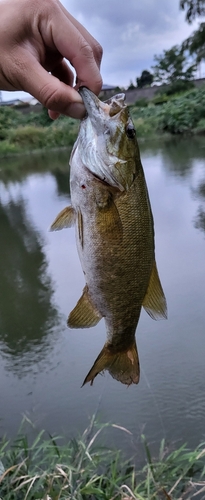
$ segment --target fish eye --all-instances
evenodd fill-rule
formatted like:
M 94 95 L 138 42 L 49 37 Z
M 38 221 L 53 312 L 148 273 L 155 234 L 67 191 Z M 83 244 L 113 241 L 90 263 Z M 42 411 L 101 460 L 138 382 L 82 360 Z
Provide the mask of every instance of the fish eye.
M 126 132 L 127 137 L 130 139 L 134 139 L 136 135 L 136 132 L 134 127 L 132 123 L 128 123 L 128 125 L 127 125 L 125 130 Z

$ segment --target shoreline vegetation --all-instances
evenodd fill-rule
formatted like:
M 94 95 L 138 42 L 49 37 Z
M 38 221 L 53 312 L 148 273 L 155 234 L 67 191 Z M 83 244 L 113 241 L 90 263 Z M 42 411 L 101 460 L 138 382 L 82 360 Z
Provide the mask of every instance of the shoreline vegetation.
M 143 98 L 130 107 L 131 114 L 136 128 L 138 138 L 152 139 L 161 137 L 205 134 L 205 86 L 198 89 L 195 88 L 182 93 L 169 96 L 165 94 L 159 94 L 149 101 Z M 0 107 L 0 108 L 0 158 L 4 157 L 33 152 L 37 150 L 45 151 L 62 148 L 68 148 L 72 146 L 77 136 L 79 124 L 77 120 L 62 116 L 57 120 L 53 122 L 49 117 L 46 108 L 42 112 L 25 114 L 7 106 Z
M 73 439 L 66 444 L 60 437 L 46 436 L 46 432 L 41 431 L 31 444 L 24 432 L 25 420 L 18 434 L 12 444 L 3 437 L 0 442 L 0 500 L 134 500 L 150 500 L 155 499 L 182 500 L 201 499 L 205 498 L 205 442 L 191 452 L 185 445 L 171 452 L 162 439 L 157 458 L 153 458 L 148 445 L 144 436 L 142 437 L 145 453 L 145 465 L 140 471 L 136 471 L 133 459 L 125 460 L 120 452 L 101 445 L 103 434 L 109 426 L 116 428 L 123 432 L 131 433 L 120 426 L 108 424 L 100 425 L 93 418 L 89 426 L 77 440 Z

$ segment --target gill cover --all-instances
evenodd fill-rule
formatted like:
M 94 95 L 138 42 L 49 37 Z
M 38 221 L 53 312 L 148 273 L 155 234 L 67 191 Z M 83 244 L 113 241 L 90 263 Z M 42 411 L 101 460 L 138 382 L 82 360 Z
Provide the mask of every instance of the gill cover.
M 136 175 L 136 156 L 138 159 L 138 149 L 135 137 L 135 132 L 130 134 L 130 130 L 135 131 L 133 123 L 129 115 L 129 111 L 125 103 L 125 94 L 119 94 L 105 102 L 100 101 L 97 96 L 85 87 L 81 87 L 79 91 L 82 97 L 87 113 L 87 115 L 81 123 L 78 137 L 72 159 L 73 160 L 76 153 L 77 149 L 83 163 L 91 172 L 101 180 L 114 187 L 122 191 L 129 189 Z

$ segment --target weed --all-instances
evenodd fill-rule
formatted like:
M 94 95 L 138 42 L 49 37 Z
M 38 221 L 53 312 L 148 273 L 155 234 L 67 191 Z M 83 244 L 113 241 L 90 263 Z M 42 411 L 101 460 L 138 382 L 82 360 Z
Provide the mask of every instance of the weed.
M 20 433 L 12 445 L 4 438 L 0 445 L 0 497 L 4 500 L 98 500 L 130 500 L 134 499 L 143 500 L 165 499 L 172 500 L 200 498 L 205 498 L 202 494 L 205 493 L 205 451 L 204 444 L 192 451 L 188 450 L 185 445 L 169 453 L 164 440 L 161 442 L 158 459 L 154 459 L 144 436 L 142 436 L 147 463 L 141 471 L 136 472 L 133 461 L 124 461 L 121 451 L 115 451 L 96 444 L 100 434 L 105 431 L 109 424 L 99 425 L 92 419 L 90 426 L 86 429 L 81 438 L 72 440 L 64 445 L 60 436 L 45 438 L 45 431 L 41 431 L 30 446 L 27 437 Z M 125 432 L 130 433 L 126 429 L 119 427 Z

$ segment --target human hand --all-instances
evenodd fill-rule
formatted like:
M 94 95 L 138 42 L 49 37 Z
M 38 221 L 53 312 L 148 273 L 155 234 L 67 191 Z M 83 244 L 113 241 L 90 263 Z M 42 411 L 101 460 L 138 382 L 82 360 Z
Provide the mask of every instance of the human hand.
M 72 17 L 58 0 L 0 0 L 0 90 L 22 90 L 28 92 L 41 102 L 43 106 L 48 107 L 50 116 L 54 119 L 58 117 L 60 113 L 77 118 L 82 118 L 85 112 L 82 99 L 77 91 L 80 86 L 85 85 L 97 95 L 101 89 L 102 81 L 99 69 L 102 56 L 102 50 L 99 44 L 77 20 Z M 77 77 L 77 83 L 74 88 L 74 75 L 64 58 L 68 59 L 71 64 L 75 69 Z

